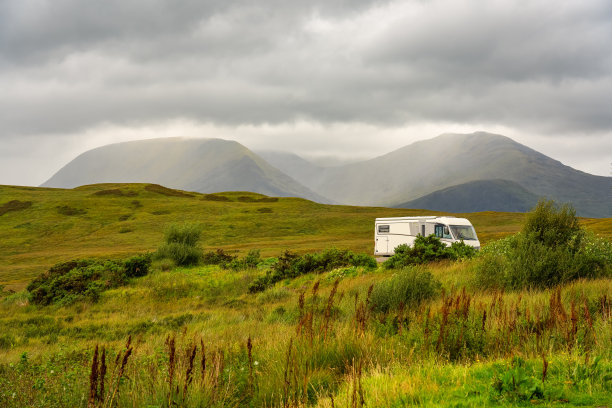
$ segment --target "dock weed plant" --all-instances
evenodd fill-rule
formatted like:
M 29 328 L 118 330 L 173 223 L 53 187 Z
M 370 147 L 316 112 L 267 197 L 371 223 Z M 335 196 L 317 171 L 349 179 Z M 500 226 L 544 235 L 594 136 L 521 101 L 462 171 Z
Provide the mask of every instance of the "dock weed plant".
M 348 209 L 283 198 L 264 204 L 275 213 L 259 213 L 261 195 L 244 200 L 249 193 L 223 193 L 224 201 L 201 199 L 201 195 L 166 195 L 166 189 L 114 185 L 76 189 L 69 192 L 86 198 L 76 203 L 66 200 L 67 191 L 49 190 L 56 198 L 36 219 L 31 216 L 44 205 L 37 190 L 20 190 L 4 200 L 33 201 L 33 206 L 0 216 L 3 247 L 11 251 L 7 268 L 19 259 L 12 247 L 25 241 L 15 231 L 36 242 L 30 234 L 47 215 L 61 227 L 44 239 L 60 239 L 95 225 L 98 236 L 119 239 L 128 249 L 111 257 L 94 242 L 81 239 L 97 260 L 81 255 L 63 259 L 89 259 L 60 267 L 36 284 L 40 287 L 75 270 L 85 271 L 112 259 L 129 276 L 121 285 L 104 288 L 95 303 L 84 297 L 42 305 L 28 299 L 29 292 L 4 288 L 0 300 L 0 406 L 13 407 L 171 407 L 395 407 L 415 405 L 439 407 L 526 406 L 611 406 L 612 384 L 612 279 L 607 274 L 545 285 L 507 286 L 475 284 L 484 255 L 458 262 L 447 260 L 391 269 L 376 266 L 357 241 L 337 226 L 350 224 L 372 244 L 372 225 L 358 226 L 374 216 L 371 209 L 349 209 L 361 214 L 347 216 Z M 157 220 L 158 226 L 193 222 L 206 227 L 207 233 L 197 241 L 215 255 L 217 247 L 232 258 L 221 262 L 184 266 L 154 261 L 143 277 L 138 257 L 128 263 L 127 257 L 156 247 L 165 238 L 146 229 Z M 576 253 L 591 253 L 598 259 L 610 256 L 608 239 L 594 236 L 605 231 L 605 221 L 590 221 Z M 515 214 L 474 214 L 474 223 L 485 222 L 508 234 L 518 231 Z M 504 254 L 514 246 L 515 236 L 501 241 L 489 241 L 482 252 L 496 253 L 501 271 L 513 260 Z M 105 200 L 113 210 L 113 220 L 133 210 L 133 217 L 101 228 L 91 220 L 100 215 L 99 207 L 90 203 Z M 55 209 L 59 204 L 88 210 L 80 216 L 59 215 Z M 288 253 L 277 243 L 284 222 L 296 231 L 294 236 L 283 235 Z M 252 284 L 276 272 L 280 276 L 275 282 L 265 280 L 259 293 L 251 293 Z M 52 257 L 34 252 L 19 254 L 43 265 Z M 204 206 L 223 222 L 192 216 Z M 338 241 L 353 249 L 323 250 L 320 245 Z M 272 228 L 266 230 L 269 218 L 293 211 Z M 118 234 L 120 223 L 129 223 L 135 232 Z M 119 189 L 125 193 L 93 195 L 99 190 Z M 240 267 L 224 269 L 222 263 L 243 262 Z M 319 223 L 299 221 L 314 214 Z M 75 254 L 58 244 L 58 254 Z M 133 190 L 143 207 L 135 208 Z M 250 225 L 249 236 L 239 235 Z M 175 199 L 182 206 L 171 207 Z

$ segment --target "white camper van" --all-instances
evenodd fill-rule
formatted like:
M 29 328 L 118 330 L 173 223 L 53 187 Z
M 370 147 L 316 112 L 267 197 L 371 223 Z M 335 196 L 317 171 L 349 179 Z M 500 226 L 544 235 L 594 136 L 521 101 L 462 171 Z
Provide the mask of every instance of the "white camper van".
M 409 217 L 377 218 L 375 221 L 375 256 L 390 256 L 394 254 L 395 248 L 401 244 L 407 244 L 411 247 L 418 235 L 427 236 L 433 234 L 439 238 L 445 245 L 449 246 L 454 242 L 458 242 L 462 241 L 466 244 L 474 247 L 480 250 L 480 243 L 473 226 L 468 219 L 452 217 L 420 216 L 422 217 Z

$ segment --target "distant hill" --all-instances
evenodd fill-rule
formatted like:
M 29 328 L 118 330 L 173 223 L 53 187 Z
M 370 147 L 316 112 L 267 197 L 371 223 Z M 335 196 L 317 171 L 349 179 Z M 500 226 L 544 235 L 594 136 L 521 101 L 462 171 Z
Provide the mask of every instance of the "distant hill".
M 136 182 L 155 183 L 174 188 L 205 193 L 224 191 L 249 191 L 268 195 L 285 197 L 290 196 L 302 197 L 320 202 L 330 202 L 326 198 L 314 192 L 269 164 L 263 159 L 239 143 L 220 139 L 202 139 L 162 138 L 113 144 L 90 150 L 80 155 L 65 166 L 41 186 L 46 187 L 71 188 L 82 185 L 100 183 L 132 183 Z
M 445 134 L 432 139 L 417 142 L 373 159 L 329 167 L 319 166 L 292 153 L 264 151 L 256 154 L 237 142 L 218 139 L 184 139 L 178 138 L 156 139 L 108 145 L 84 153 L 69 163 L 41 186 L 70 188 L 86 184 L 142 182 L 155 183 L 174 188 L 205 193 L 243 190 L 274 196 L 296 196 L 323 203 L 391 207 L 406 206 L 438 209 L 437 200 L 451 196 L 458 207 L 444 207 L 444 210 L 469 212 L 489 210 L 524 211 L 530 207 L 535 197 L 545 197 L 561 203 L 571 202 L 581 217 L 612 217 L 612 177 L 595 176 L 574 169 L 504 136 L 481 132 L 471 134 Z
M 538 152 L 507 137 L 483 132 L 470 134 L 445 134 L 432 139 L 417 142 L 371 160 L 335 167 L 314 170 L 304 165 L 305 172 L 295 165 L 291 170 L 292 176 L 312 190 L 339 203 L 354 205 L 398 206 L 443 189 L 475 181 L 498 179 L 512 181 L 535 196 L 553 199 L 559 202 L 571 202 L 580 216 L 601 217 L 612 217 L 612 177 L 595 176 L 576 170 Z M 279 160 L 275 165 L 284 171 L 289 171 Z M 520 211 L 521 206 L 511 210 Z
M 397 205 L 396 208 L 425 209 L 448 212 L 477 212 L 484 211 L 527 212 L 537 204 L 538 197 L 525 189 L 515 182 L 506 180 L 478 180 L 442 189 L 411 201 Z

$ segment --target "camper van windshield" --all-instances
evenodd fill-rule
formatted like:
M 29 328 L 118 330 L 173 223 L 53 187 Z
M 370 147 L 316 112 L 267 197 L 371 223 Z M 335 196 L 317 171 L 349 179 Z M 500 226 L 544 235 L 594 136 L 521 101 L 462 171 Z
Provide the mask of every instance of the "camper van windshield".
M 478 240 L 474 229 L 472 226 L 462 225 L 449 225 L 455 239 L 462 240 Z

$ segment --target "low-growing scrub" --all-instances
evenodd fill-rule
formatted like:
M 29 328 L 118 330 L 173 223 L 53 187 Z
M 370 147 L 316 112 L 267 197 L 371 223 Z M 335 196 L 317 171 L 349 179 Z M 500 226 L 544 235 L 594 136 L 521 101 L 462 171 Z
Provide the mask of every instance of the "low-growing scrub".
M 200 226 L 192 224 L 185 224 L 181 225 L 172 225 L 166 230 L 164 242 L 157 251 L 156 256 L 159 259 L 167 258 L 173 260 L 177 266 L 184 266 L 195 265 L 201 262 L 203 255 L 202 249 L 198 245 L 201 235 L 201 230 Z
M 57 206 L 57 210 L 59 214 L 67 216 L 74 216 L 83 215 L 87 213 L 88 212 L 84 209 L 75 208 L 67 205 Z
M 612 242 L 587 233 L 579 224 L 572 206 L 565 205 L 559 208 L 551 201 L 541 201 L 527 217 L 521 232 L 486 246 L 481 252 L 477 272 L 477 281 L 483 287 L 500 287 L 512 289 L 527 287 L 549 287 L 579 279 L 592 279 L 612 275 Z
M 236 271 L 240 270 L 257 268 L 258 265 L 261 261 L 260 250 L 256 249 L 251 249 L 245 257 L 241 258 L 241 259 L 234 257 L 228 262 L 223 262 L 219 263 L 223 269 L 230 269 Z
M 477 253 L 476 249 L 462 242 L 454 242 L 451 246 L 447 247 L 439 238 L 432 234 L 428 236 L 418 236 L 411 247 L 406 244 L 402 244 L 395 248 L 395 254 L 382 264 L 388 269 L 400 268 L 412 265 L 422 264 L 436 260 L 449 259 L 453 260 L 473 258 Z
M 232 262 L 236 257 L 226 252 L 222 249 L 217 249 L 214 251 L 209 251 L 203 254 L 202 261 L 203 265 L 223 265 Z
M 8 212 L 13 211 L 17 211 L 27 209 L 31 207 L 32 206 L 32 202 L 30 201 L 26 201 L 12 200 L 0 206 L 0 216 L 5 214 Z
M 32 281 L 27 287 L 30 302 L 39 305 L 59 304 L 64 305 L 73 303 L 79 300 L 97 301 L 104 290 L 125 284 L 129 278 L 144 276 L 148 273 L 151 260 L 149 254 L 137 256 L 121 261 L 85 259 L 79 259 L 57 264 L 52 267 L 48 271 Z
M 309 273 L 320 273 L 332 270 L 340 267 L 353 266 L 359 266 L 367 268 L 376 268 L 377 264 L 374 258 L 365 254 L 356 254 L 348 250 L 341 250 L 333 248 L 317 253 L 306 254 L 301 256 L 286 250 L 272 266 L 271 270 L 264 275 L 255 280 L 249 287 L 249 292 L 254 293 L 262 291 L 277 282 L 288 278 L 292 278 Z

